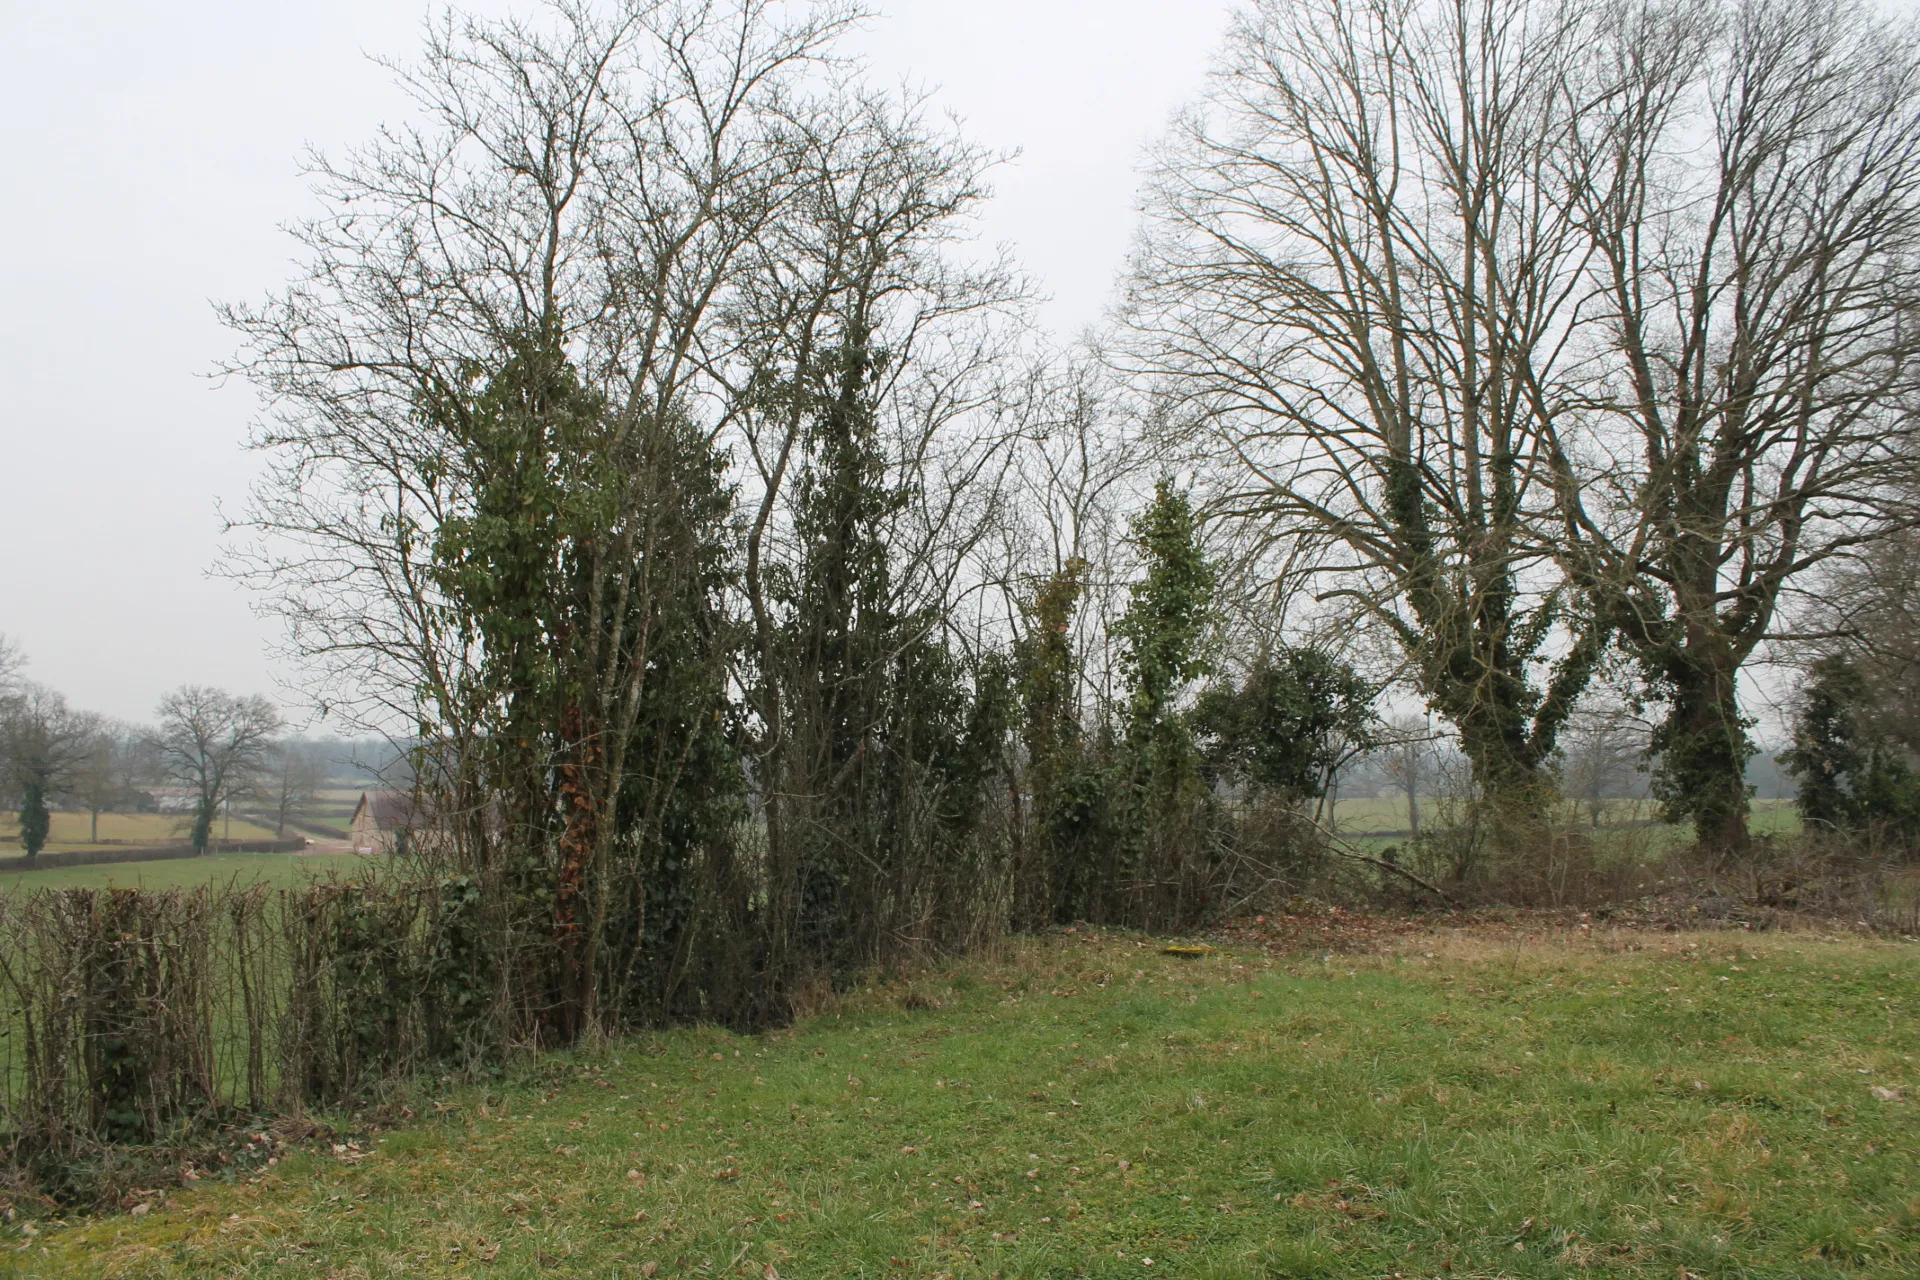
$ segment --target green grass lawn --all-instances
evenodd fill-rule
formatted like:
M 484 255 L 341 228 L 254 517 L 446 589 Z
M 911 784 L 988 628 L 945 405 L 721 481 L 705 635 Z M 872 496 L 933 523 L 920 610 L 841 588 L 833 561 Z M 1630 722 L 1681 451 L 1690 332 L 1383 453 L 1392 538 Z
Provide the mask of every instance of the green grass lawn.
M 370 860 L 350 854 L 274 854 L 262 855 L 214 854 L 201 857 L 59 868 L 0 875 L 0 893 L 31 892 L 38 889 L 74 888 L 139 887 L 155 890 L 192 887 L 238 879 L 242 884 L 262 880 L 276 886 L 293 886 L 334 874 L 349 876 L 364 868 Z
M 0 1258 L 36 1276 L 989 1277 L 1911 1277 L 1920 1274 L 1915 980 L 1920 950 L 1904 944 L 1720 933 L 1533 940 L 1444 932 L 1403 939 L 1385 956 L 1272 957 L 1251 949 L 1182 962 L 1135 938 L 1079 936 L 1010 946 L 1000 958 L 844 997 L 784 1034 L 750 1037 L 687 1029 L 545 1063 L 541 1078 L 419 1102 L 413 1126 L 320 1155 L 284 1153 L 276 1167 L 210 1177 L 131 1216 L 0 1230 Z
M 100 842 L 165 845 L 188 841 L 191 819 L 188 815 L 149 813 L 103 813 L 99 815 L 99 838 Z M 93 843 L 90 815 L 84 812 L 57 812 L 50 815 L 49 851 L 112 847 L 110 843 Z M 216 822 L 213 835 L 218 839 L 273 840 L 274 830 L 237 818 L 232 821 L 230 836 L 225 821 Z M 0 854 L 19 854 L 19 822 L 17 812 L 0 813 Z

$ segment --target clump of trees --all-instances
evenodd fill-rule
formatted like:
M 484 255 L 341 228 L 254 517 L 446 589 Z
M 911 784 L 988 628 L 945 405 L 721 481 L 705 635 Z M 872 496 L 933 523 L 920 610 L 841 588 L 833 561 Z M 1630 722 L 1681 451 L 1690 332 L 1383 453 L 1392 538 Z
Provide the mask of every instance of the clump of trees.
M 29 858 L 37 856 L 49 838 L 53 802 L 70 785 L 75 769 L 87 756 L 95 727 L 90 717 L 72 711 L 58 692 L 33 682 L 18 681 L 7 694 L 4 708 L 0 710 L 0 733 L 4 734 L 3 754 L 10 782 L 18 800 L 19 840 Z
M 211 687 L 185 685 L 160 700 L 154 726 L 133 725 L 70 707 L 64 694 L 24 677 L 26 659 L 17 646 L 0 635 L 0 792 L 19 816 L 19 840 L 28 857 L 36 857 L 47 845 L 55 810 L 86 812 L 90 821 L 89 842 L 98 842 L 101 813 L 152 810 L 154 789 L 177 785 L 194 796 L 184 833 L 200 853 L 208 850 L 215 820 L 238 804 L 284 829 L 289 818 L 313 804 L 330 764 L 326 748 L 285 738 L 281 713 L 262 695 L 239 697 Z
M 1863 833 L 1891 837 L 1909 845 L 1920 839 L 1920 778 L 1912 768 L 1913 748 L 1899 739 L 1880 712 L 1883 704 L 1860 668 L 1842 655 L 1830 655 L 1815 661 L 1793 712 L 1793 747 L 1782 755 L 1782 765 L 1797 778 L 1799 814 L 1808 826 L 1844 833 Z
M 1793 590 L 1901 527 L 1917 156 L 1913 41 L 1841 0 L 1746 0 L 1715 6 L 1322 0 L 1245 9 L 1210 90 L 1160 152 L 1116 346 L 1052 354 L 1031 341 L 1019 271 L 967 242 L 993 161 L 910 97 L 873 91 L 835 50 L 852 7 L 558 6 L 541 25 L 445 17 L 405 76 L 420 120 L 316 171 L 328 212 L 300 228 L 308 273 L 275 299 L 225 312 L 246 345 L 235 364 L 275 405 L 255 442 L 269 461 L 233 570 L 267 587 L 331 707 L 403 741 L 442 873 L 471 879 L 493 938 L 495 1017 L 559 1042 L 626 1021 L 694 1013 L 750 1023 L 778 1016 L 795 991 L 910 947 L 963 946 L 1002 927 L 1076 918 L 1170 925 L 1240 902 L 1318 837 L 1310 817 L 1345 760 L 1378 744 L 1374 696 L 1395 685 L 1427 704 L 1471 768 L 1469 839 L 1447 874 L 1491 886 L 1553 842 L 1566 796 L 1598 827 L 1604 799 L 1648 765 L 1666 812 L 1724 858 L 1745 847 L 1749 729 L 1736 684 Z M 1624 732 L 1595 683 L 1630 670 L 1652 738 Z M 1418 826 L 1418 761 L 1401 734 L 1412 825 Z
M 1751 719 L 1741 709 L 1738 674 L 1782 632 L 1781 603 L 1910 522 L 1915 238 L 1920 237 L 1920 66 L 1912 32 L 1855 0 L 1731 0 L 1727 3 L 1314 0 L 1251 4 L 1235 19 L 1213 87 L 1161 150 L 1151 189 L 1148 234 L 1129 276 L 1132 363 L 1181 409 L 1211 460 L 1218 509 L 1255 528 L 1275 569 L 1391 642 L 1414 689 L 1456 732 L 1496 849 L 1515 859 L 1540 846 L 1560 737 L 1609 651 L 1631 659 L 1659 716 L 1652 739 L 1655 786 L 1670 819 L 1690 822 L 1701 846 L 1735 859 L 1746 849 Z
M 1189 922 L 1254 888 L 1276 849 L 1235 847 L 1232 789 L 1270 788 L 1263 773 L 1203 757 L 1194 702 L 1223 653 L 1213 555 L 1188 492 L 1164 479 L 1127 526 L 1125 498 L 1140 466 L 1078 491 L 1073 514 L 1115 534 L 1035 571 L 1036 516 L 1018 500 L 1046 457 L 1072 471 L 1068 436 L 1096 449 L 1101 376 L 1088 365 L 1037 363 L 1025 330 L 1026 283 L 1008 262 L 966 244 L 992 160 L 908 97 L 869 90 L 834 50 L 855 9 L 625 5 L 552 9 L 544 26 L 446 18 L 406 77 L 423 119 L 340 161 L 315 160 L 329 212 L 301 228 L 309 272 L 278 298 L 226 312 L 247 345 L 236 365 L 276 406 L 256 442 L 269 461 L 234 572 L 265 584 L 335 711 L 383 728 L 408 745 L 431 871 L 474 884 L 491 947 L 486 979 L 496 1035 L 561 1042 L 635 1021 L 693 1015 L 749 1025 L 784 1016 L 798 990 L 907 950 L 970 945 L 1018 921 Z M 1287 776 L 1289 798 L 1325 785 L 1315 765 Z M 1103 603 L 1126 607 L 1076 618 L 1093 574 Z M 1304 726 L 1321 683 L 1292 693 Z
M 1605 797 L 1650 765 L 1654 793 L 1720 859 L 1746 847 L 1748 727 L 1736 683 L 1794 591 L 1905 526 L 1911 272 L 1920 168 L 1914 41 L 1847 0 L 1737 0 L 1721 4 L 1321 1 L 1250 5 L 1236 20 L 1212 87 L 1160 151 L 1115 347 L 1050 354 L 1030 340 L 1019 271 L 967 242 L 992 161 L 911 97 L 873 91 L 835 50 L 852 7 L 557 6 L 541 24 L 444 17 L 405 77 L 420 119 L 316 170 L 328 212 L 300 228 L 308 273 L 275 299 L 225 312 L 246 346 L 234 364 L 275 406 L 255 441 L 269 462 L 234 572 L 265 584 L 332 706 L 403 741 L 444 872 L 473 880 L 497 954 L 496 1016 L 560 1042 L 623 1021 L 696 1012 L 750 1023 L 777 1015 L 795 991 L 908 947 L 963 945 L 1013 921 L 1187 922 L 1273 880 L 1344 760 L 1375 745 L 1374 695 L 1395 685 L 1429 707 L 1471 768 L 1469 820 L 1448 875 L 1496 886 L 1553 842 L 1569 795 L 1598 827 Z M 1654 728 L 1639 740 L 1596 692 L 1626 671 Z M 1418 760 L 1401 734 L 1411 824 L 1418 827 Z

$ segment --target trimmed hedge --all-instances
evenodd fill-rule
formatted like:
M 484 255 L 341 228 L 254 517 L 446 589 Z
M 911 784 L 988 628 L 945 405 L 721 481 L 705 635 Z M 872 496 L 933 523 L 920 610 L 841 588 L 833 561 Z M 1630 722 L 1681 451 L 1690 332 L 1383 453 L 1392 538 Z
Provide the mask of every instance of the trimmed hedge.
M 93 1203 L 116 1195 L 113 1171 L 178 1169 L 239 1121 L 353 1104 L 429 1062 L 467 1061 L 489 1052 L 486 1003 L 474 978 L 487 968 L 470 916 L 473 897 L 462 880 L 323 883 L 300 889 L 208 885 L 186 890 L 70 889 L 0 896 L 0 1160 L 12 1184 L 72 1202 Z
M 0 875 L 54 868 L 178 859 L 201 856 L 190 844 L 167 845 L 66 851 L 39 854 L 35 857 L 18 856 L 0 859 Z M 254 854 L 300 852 L 309 844 L 303 837 L 283 840 L 228 840 L 210 842 L 207 854 Z

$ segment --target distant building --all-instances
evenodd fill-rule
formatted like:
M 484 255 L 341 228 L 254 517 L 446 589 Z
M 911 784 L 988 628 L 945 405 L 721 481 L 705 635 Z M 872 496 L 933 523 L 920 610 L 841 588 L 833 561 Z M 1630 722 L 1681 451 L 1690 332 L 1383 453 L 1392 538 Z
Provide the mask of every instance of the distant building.
M 419 808 L 408 793 L 382 790 L 363 793 L 351 817 L 350 840 L 354 852 L 362 854 L 382 853 L 403 855 L 408 852 L 411 837 L 426 826 Z
M 182 814 L 197 812 L 200 802 L 200 794 L 197 789 L 171 786 L 150 786 L 139 788 L 139 793 L 146 803 L 135 802 L 135 807 L 143 811 Z

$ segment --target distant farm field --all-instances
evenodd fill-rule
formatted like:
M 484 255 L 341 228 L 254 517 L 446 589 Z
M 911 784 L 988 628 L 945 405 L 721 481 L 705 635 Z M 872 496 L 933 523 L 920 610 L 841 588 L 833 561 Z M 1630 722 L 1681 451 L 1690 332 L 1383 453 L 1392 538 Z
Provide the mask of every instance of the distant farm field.
M 1333 807 L 1333 824 L 1340 833 L 1359 836 L 1407 831 L 1409 824 L 1408 806 L 1404 795 L 1340 798 Z M 1651 800 L 1622 798 L 1603 801 L 1600 818 L 1602 828 L 1628 826 L 1657 826 L 1679 833 L 1681 829 L 1658 823 L 1658 805 Z M 1753 803 L 1751 827 L 1756 834 L 1788 834 L 1799 830 L 1798 812 L 1791 800 L 1755 799 Z M 1458 809 L 1434 797 L 1421 797 L 1419 811 L 1423 830 L 1442 828 Z M 1564 818 L 1578 826 L 1585 826 L 1592 820 L 1587 806 L 1567 804 Z
M 321 838 L 347 839 L 352 815 L 360 798 L 371 787 L 334 787 L 318 791 L 292 815 L 291 827 L 301 833 Z
M 191 823 L 190 815 L 166 813 L 100 813 L 97 844 L 92 840 L 90 815 L 84 812 L 59 812 L 52 814 L 48 852 L 111 847 L 118 845 L 160 845 L 182 843 L 188 839 Z M 275 838 L 273 830 L 235 816 L 230 829 L 224 820 L 215 822 L 214 838 L 262 840 Z M 0 813 L 0 846 L 19 846 L 19 820 L 16 812 Z M 0 853 L 11 852 L 0 847 Z
M 350 854 L 215 854 L 199 857 L 50 869 L 0 875 L 0 894 L 28 893 L 43 889 L 137 887 L 155 891 L 237 881 L 243 884 L 262 882 L 275 887 L 294 887 L 333 876 L 348 878 L 362 873 L 374 860 Z

